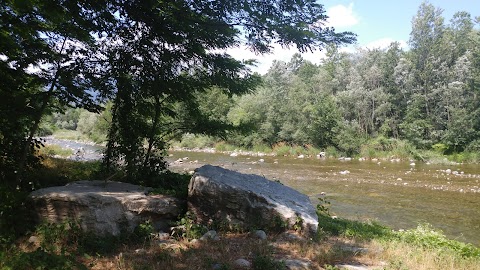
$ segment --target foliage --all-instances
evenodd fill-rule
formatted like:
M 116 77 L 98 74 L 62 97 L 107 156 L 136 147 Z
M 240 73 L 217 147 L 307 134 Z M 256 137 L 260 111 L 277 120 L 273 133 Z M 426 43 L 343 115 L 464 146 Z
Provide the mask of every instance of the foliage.
M 480 258 L 480 248 L 476 247 L 471 244 L 461 242 L 454 240 L 447 239 L 445 235 L 440 231 L 433 228 L 428 224 L 421 224 L 417 228 L 404 231 L 395 232 L 395 237 L 404 242 L 427 249 L 438 250 L 450 250 L 463 257 L 469 258 L 470 257 Z
M 325 216 L 330 216 L 330 206 L 331 202 L 325 197 L 320 197 L 318 198 L 319 202 L 316 206 L 316 211 L 320 214 L 327 215 Z
M 60 254 L 61 255 L 49 253 L 43 250 L 39 249 L 32 252 L 17 252 L 13 254 L 8 254 L 9 257 L 4 259 L 3 260 L 0 256 L 0 260 L 4 263 L 0 263 L 1 268 L 6 270 L 15 269 L 22 269 L 55 270 L 74 269 L 83 270 L 89 269 L 82 264 L 76 261 L 75 256 Z
M 146 220 L 135 228 L 134 233 L 137 237 L 145 239 L 149 239 L 151 237 L 155 230 L 150 220 Z
M 180 218 L 176 225 L 177 225 L 173 230 L 172 235 L 175 237 L 187 239 L 197 239 L 207 232 L 207 228 L 202 225 L 195 222 L 194 214 L 190 212 L 187 212 L 184 217 Z
M 184 174 L 167 171 L 156 177 L 158 180 L 154 179 L 151 183 L 147 182 L 146 181 L 145 186 L 154 187 L 150 194 L 164 194 L 186 199 L 188 194 L 188 185 L 190 181 L 191 177 L 189 174 Z
M 252 265 L 253 269 L 258 270 L 280 270 L 287 269 L 284 263 L 280 261 L 275 260 L 273 257 L 269 256 L 262 255 L 258 255 L 253 258 Z
M 0 202 L 0 248 L 7 246 L 17 239 L 22 234 L 31 229 L 33 222 L 31 219 L 30 208 L 26 202 L 27 192 L 20 190 L 16 190 L 12 192 L 10 188 L 6 186 L 3 182 L 0 186 L 0 196 L 2 199 Z
M 57 155 L 65 158 L 70 156 L 73 154 L 73 150 L 68 148 L 64 148 L 60 146 L 56 145 L 47 145 L 39 149 L 39 154 L 43 156 L 53 157 Z
M 353 238 L 363 240 L 368 240 L 382 238 L 388 238 L 392 236 L 392 231 L 388 228 L 374 222 L 365 223 L 357 221 L 353 221 L 340 218 L 334 218 L 320 212 L 318 213 L 319 219 L 319 233 L 324 234 L 336 236 L 340 236 L 348 238 Z
M 354 53 L 343 53 L 334 45 L 327 46 L 326 57 L 319 66 L 306 61 L 299 54 L 293 55 L 289 62 L 275 61 L 262 79 L 263 83 L 250 93 L 228 99 L 223 95 L 224 104 L 220 106 L 224 113 L 228 108 L 227 120 L 237 128 L 227 133 L 224 139 L 227 143 L 252 150 L 257 145 L 268 145 L 282 155 L 287 154 L 288 146 L 300 146 L 311 145 L 319 149 L 329 148 L 333 154 L 328 156 L 354 155 L 387 157 L 393 155 L 402 158 L 426 160 L 417 150 L 429 150 L 434 145 L 446 145 L 444 153 L 456 155 L 456 160 L 472 160 L 459 154 L 464 151 L 474 152 L 476 142 L 480 136 L 479 107 L 480 65 L 478 59 L 480 43 L 478 24 L 467 12 L 456 12 L 448 25 L 440 10 L 427 2 L 421 4 L 412 22 L 409 51 L 405 51 L 395 42 L 386 48 L 368 49 L 357 48 Z

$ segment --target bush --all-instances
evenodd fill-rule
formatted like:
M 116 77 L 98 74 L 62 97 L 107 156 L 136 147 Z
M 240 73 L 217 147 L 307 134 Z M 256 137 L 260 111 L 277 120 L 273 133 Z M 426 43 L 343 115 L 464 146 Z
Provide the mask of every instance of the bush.
M 179 141 L 179 146 L 183 148 L 193 149 L 194 148 L 202 148 L 213 147 L 215 143 L 213 139 L 209 136 L 203 135 L 197 135 L 189 133 L 187 133 L 182 135 L 182 138 L 180 142 Z

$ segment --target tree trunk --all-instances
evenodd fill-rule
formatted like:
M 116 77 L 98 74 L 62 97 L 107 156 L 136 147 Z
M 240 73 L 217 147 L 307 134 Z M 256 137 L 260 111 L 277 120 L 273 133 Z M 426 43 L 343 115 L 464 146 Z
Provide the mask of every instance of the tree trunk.
M 60 59 L 56 64 L 56 71 L 55 75 L 47 92 L 46 92 L 39 110 L 38 111 L 36 116 L 35 116 L 33 124 L 29 131 L 27 139 L 24 143 L 22 151 L 18 164 L 18 172 L 16 178 L 17 183 L 20 183 L 22 181 L 24 174 L 26 170 L 26 163 L 29 151 L 30 146 L 34 136 L 38 129 L 41 120 L 46 109 L 49 104 L 57 83 L 59 76 L 60 76 L 61 66 Z M 60 55 L 63 52 L 67 39 L 65 36 L 60 51 Z
M 155 96 L 155 113 L 151 129 L 148 140 L 148 146 L 147 150 L 143 164 L 143 167 L 146 168 L 148 164 L 148 161 L 150 157 L 153 147 L 153 145 L 155 141 L 155 133 L 157 129 L 158 124 L 161 110 L 161 104 L 160 100 L 158 96 Z

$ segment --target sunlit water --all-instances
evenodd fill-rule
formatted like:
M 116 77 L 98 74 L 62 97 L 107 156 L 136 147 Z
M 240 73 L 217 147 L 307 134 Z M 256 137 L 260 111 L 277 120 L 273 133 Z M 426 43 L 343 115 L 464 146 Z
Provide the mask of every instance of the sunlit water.
M 333 159 L 321 159 L 311 158 L 299 159 L 288 157 L 260 157 L 242 156 L 232 157 L 227 154 L 174 151 L 168 159 L 172 171 L 190 171 L 205 164 L 216 165 L 241 172 L 262 175 L 272 180 L 277 180 L 310 196 L 313 204 L 317 204 L 320 194 L 325 193 L 327 198 L 331 203 L 331 213 L 340 217 L 359 220 L 374 220 L 396 229 L 406 229 L 413 228 L 422 223 L 428 223 L 443 231 L 449 238 L 472 243 L 480 247 L 480 165 L 428 165 L 420 162 L 413 165 L 408 162 L 372 161 L 341 161 Z M 101 159 L 100 147 L 71 141 L 49 139 L 47 143 L 56 144 L 76 150 L 83 146 L 86 152 L 84 159 Z M 174 162 L 183 157 L 184 162 Z M 451 172 L 447 173 L 448 168 Z
M 374 220 L 396 229 L 406 229 L 413 228 L 422 223 L 428 223 L 443 231 L 448 237 L 480 246 L 480 165 L 429 165 L 422 163 L 413 164 L 409 162 L 371 161 L 341 161 L 333 159 L 322 160 L 313 158 L 297 159 L 289 157 L 255 157 L 243 156 L 231 157 L 226 154 L 198 153 L 193 152 L 172 152 L 169 158 L 171 169 L 189 171 L 204 164 L 212 164 L 242 172 L 262 175 L 272 180 L 277 180 L 310 196 L 312 203 L 317 204 L 320 193 L 326 193 L 326 197 L 331 203 L 331 212 L 340 217 L 361 220 Z M 189 159 L 181 163 L 173 161 L 186 157 Z M 453 173 L 447 174 L 446 169 L 450 169 Z M 258 162 L 261 158 L 265 162 Z

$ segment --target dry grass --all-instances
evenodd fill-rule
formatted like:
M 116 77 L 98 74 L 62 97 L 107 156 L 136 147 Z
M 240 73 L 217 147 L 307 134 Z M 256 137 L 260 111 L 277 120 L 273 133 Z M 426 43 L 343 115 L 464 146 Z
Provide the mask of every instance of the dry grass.
M 359 265 L 373 269 L 404 270 L 408 269 L 429 270 L 445 269 L 450 270 L 480 270 L 480 258 L 462 258 L 450 251 L 435 249 L 425 249 L 394 240 L 354 240 L 350 238 L 329 236 L 319 241 L 309 240 L 299 237 L 293 231 L 287 234 L 270 235 L 267 241 L 258 239 L 247 233 L 228 233 L 220 234 L 220 241 L 191 241 L 184 239 L 151 240 L 136 244 L 126 243 L 108 254 L 92 256 L 77 254 L 76 261 L 92 269 L 120 270 L 163 269 L 173 270 L 178 269 L 214 269 L 213 265 L 217 265 L 217 269 L 236 269 L 234 263 L 236 259 L 242 258 L 254 263 L 252 269 L 283 269 L 278 262 L 276 266 L 260 267 L 255 263 L 258 258 L 262 258 L 268 262 L 275 262 L 293 259 L 310 262 L 310 269 L 338 269 L 333 266 L 342 264 Z M 23 248 L 23 252 L 30 252 L 39 247 Z
M 211 269 L 216 264 L 225 269 L 236 269 L 233 262 L 237 259 L 242 258 L 253 262 L 255 258 L 262 257 L 275 261 L 280 261 L 288 259 L 296 259 L 310 262 L 311 269 L 322 269 L 327 265 L 346 264 L 378 266 L 379 261 L 360 252 L 351 249 L 351 247 L 360 247 L 355 242 L 337 238 L 330 238 L 320 242 L 301 239 L 292 240 L 282 235 L 271 236 L 267 241 L 256 239 L 248 234 L 223 234 L 218 241 L 204 241 L 170 240 L 163 242 L 153 241 L 147 246 L 136 249 L 126 247 L 115 255 L 101 258 L 83 258 L 81 262 L 93 269 L 118 269 L 122 270 L 145 269 Z
M 405 269 L 428 270 L 436 270 L 440 269 L 445 270 L 480 270 L 480 258 L 462 258 L 455 254 L 451 251 L 435 249 L 436 250 L 426 249 L 401 242 L 389 241 L 387 242 L 374 240 L 366 245 L 371 250 L 382 250 L 378 253 L 369 253 L 365 254 L 366 257 L 370 257 L 371 260 L 383 261 L 388 263 L 386 269 Z

